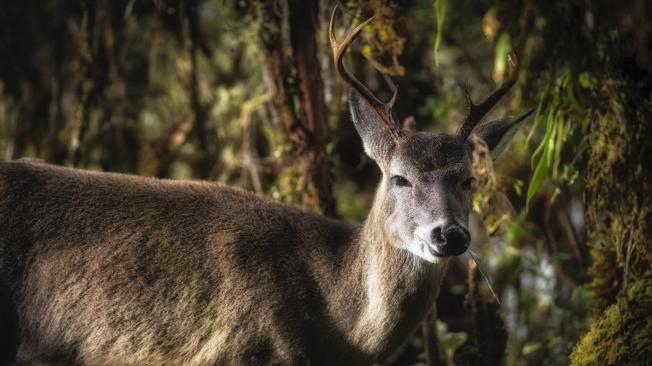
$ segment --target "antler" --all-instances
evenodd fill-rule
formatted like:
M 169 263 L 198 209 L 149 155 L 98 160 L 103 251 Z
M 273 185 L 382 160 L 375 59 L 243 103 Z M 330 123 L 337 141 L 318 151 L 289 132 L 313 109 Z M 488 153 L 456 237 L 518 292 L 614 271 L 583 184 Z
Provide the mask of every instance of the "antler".
M 477 105 L 473 103 L 469 91 L 466 92 L 466 96 L 468 107 L 468 112 L 464 119 L 460 124 L 457 133 L 460 136 L 465 139 L 469 136 L 473 129 L 480 121 L 511 88 L 515 84 L 517 77 L 517 73 L 519 66 L 518 58 L 514 52 L 511 52 L 508 56 L 507 60 L 509 69 L 509 75 L 508 80 L 504 83 L 483 101 Z
M 398 90 L 391 80 L 384 74 L 385 79 L 393 93 L 391 98 L 387 103 L 383 102 L 378 98 L 359 80 L 348 71 L 343 64 L 343 57 L 348 47 L 359 34 L 363 28 L 373 20 L 375 16 L 371 17 L 355 27 L 349 30 L 341 43 L 337 42 L 334 31 L 334 25 L 337 8 L 337 4 L 333 10 L 329 26 L 329 36 L 336 70 L 342 79 L 360 95 L 362 99 L 366 101 L 374 113 L 380 120 L 395 140 L 399 139 L 402 135 L 400 126 L 393 117 L 392 112 L 392 108 L 395 102 L 397 96 Z

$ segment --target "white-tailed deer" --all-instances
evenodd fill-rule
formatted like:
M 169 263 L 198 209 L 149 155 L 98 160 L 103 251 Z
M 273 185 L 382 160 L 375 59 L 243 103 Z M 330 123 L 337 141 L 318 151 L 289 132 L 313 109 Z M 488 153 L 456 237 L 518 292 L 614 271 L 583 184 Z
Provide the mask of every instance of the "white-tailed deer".
M 349 101 L 354 123 L 368 155 L 376 161 L 383 175 L 367 220 L 359 227 L 301 211 L 244 191 L 205 182 L 160 180 L 123 175 L 82 171 L 31 162 L 0 162 L 0 363 L 119 365 L 172 364 L 207 365 L 291 364 L 360 365 L 382 357 L 406 339 L 422 321 L 437 296 L 448 257 L 464 253 L 471 239 L 467 227 L 472 186 L 470 133 L 477 133 L 495 153 L 521 122 L 533 113 L 475 126 L 514 82 L 514 69 L 509 81 L 479 105 L 472 104 L 456 135 L 403 132 L 390 112 L 397 93 L 389 103 L 382 103 L 341 64 L 346 49 L 367 22 L 352 30 L 341 44 L 335 41 L 331 20 L 331 39 L 338 73 L 352 88 Z

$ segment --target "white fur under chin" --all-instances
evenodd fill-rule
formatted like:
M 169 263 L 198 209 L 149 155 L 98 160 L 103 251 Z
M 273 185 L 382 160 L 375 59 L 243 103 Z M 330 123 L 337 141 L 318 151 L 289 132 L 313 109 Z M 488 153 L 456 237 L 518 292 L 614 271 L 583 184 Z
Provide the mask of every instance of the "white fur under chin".
M 405 249 L 414 255 L 422 259 L 432 263 L 438 263 L 444 259 L 444 258 L 437 257 L 432 254 L 428 248 L 428 243 L 417 238 L 406 245 Z
M 430 252 L 429 247 L 429 243 L 428 238 L 430 238 L 431 233 L 434 228 L 442 224 L 442 220 L 438 220 L 428 225 L 418 226 L 414 231 L 412 240 L 405 244 L 403 248 L 420 258 L 432 263 L 440 263 L 444 258 L 437 257 Z

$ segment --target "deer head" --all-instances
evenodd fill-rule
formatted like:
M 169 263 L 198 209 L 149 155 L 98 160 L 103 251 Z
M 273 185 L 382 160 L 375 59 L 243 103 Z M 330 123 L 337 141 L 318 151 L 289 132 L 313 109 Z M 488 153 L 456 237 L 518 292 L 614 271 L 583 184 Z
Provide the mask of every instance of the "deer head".
M 471 170 L 471 162 L 474 146 L 472 134 L 484 140 L 495 158 L 522 124 L 534 114 L 531 110 L 515 118 L 505 118 L 477 125 L 515 82 L 519 63 L 514 54 L 509 59 L 510 72 L 508 80 L 479 104 L 474 104 L 467 91 L 468 112 L 455 135 L 403 131 L 392 114 L 392 109 L 398 93 L 396 87 L 385 77 L 393 91 L 393 97 L 387 102 L 383 102 L 344 67 L 343 58 L 346 50 L 365 25 L 372 21 L 372 17 L 349 31 L 340 43 L 336 39 L 333 28 L 337 7 L 332 14 L 329 30 L 330 40 L 337 72 L 350 87 L 349 105 L 355 127 L 362 140 L 365 152 L 377 163 L 382 172 L 382 180 L 377 192 L 374 207 L 382 212 L 384 225 L 380 230 L 392 245 L 408 251 L 425 260 L 435 262 L 440 258 L 459 255 L 466 251 L 470 242 L 468 219 L 471 206 L 471 194 L 474 180 Z

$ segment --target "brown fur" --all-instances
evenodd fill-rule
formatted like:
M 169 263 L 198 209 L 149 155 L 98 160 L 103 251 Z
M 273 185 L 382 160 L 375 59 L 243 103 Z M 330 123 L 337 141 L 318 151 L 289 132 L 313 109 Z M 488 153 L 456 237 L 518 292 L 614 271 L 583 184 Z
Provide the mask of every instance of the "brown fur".
M 240 190 L 204 182 L 158 180 L 117 174 L 87 172 L 30 161 L 0 162 L 0 363 L 121 365 L 302 364 L 367 364 L 391 351 L 412 333 L 434 303 L 447 260 L 434 251 L 442 225 L 467 227 L 471 196 L 463 181 L 469 181 L 472 141 L 441 134 L 415 133 L 395 142 L 364 103 L 352 92 L 350 99 L 353 122 L 366 150 L 384 173 L 368 218 L 360 228 L 304 212 Z M 495 154 L 531 114 L 532 110 L 516 118 L 493 121 L 475 128 Z
M 206 182 L 160 180 L 116 174 L 89 172 L 30 162 L 0 162 L 0 322 L 7 330 L 0 346 L 0 358 L 29 362 L 92 364 L 306 364 L 365 364 L 395 348 L 415 329 L 435 300 L 444 265 L 434 265 L 393 247 L 382 232 L 384 209 L 375 205 L 364 227 L 357 227 L 304 212 L 251 193 Z

